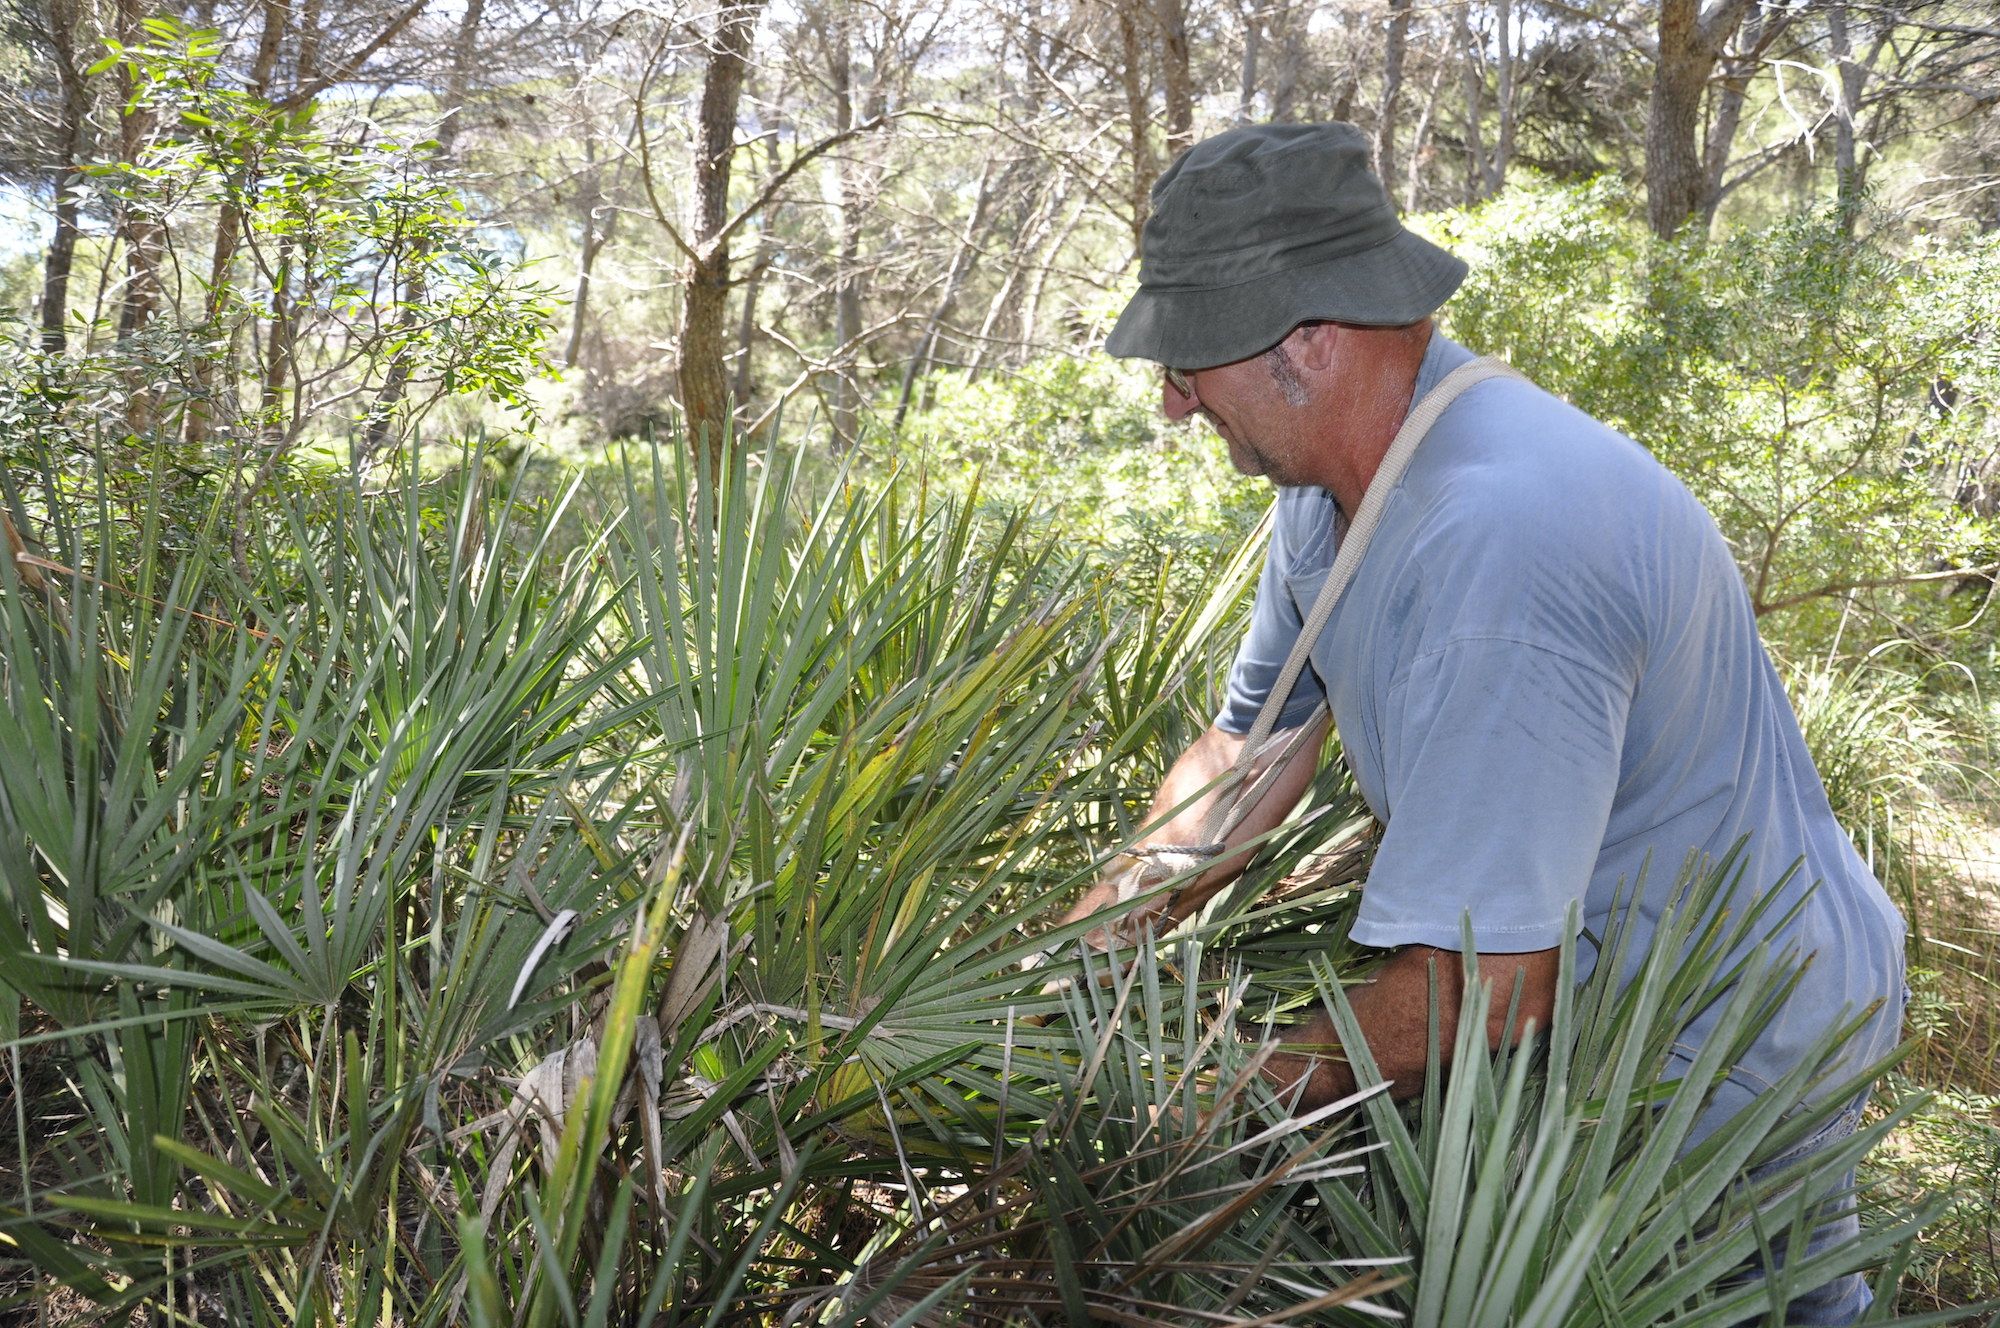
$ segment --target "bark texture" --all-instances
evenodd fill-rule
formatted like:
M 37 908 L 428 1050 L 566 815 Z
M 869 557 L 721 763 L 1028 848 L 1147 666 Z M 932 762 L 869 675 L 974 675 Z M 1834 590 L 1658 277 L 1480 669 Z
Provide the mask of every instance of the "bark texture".
M 1835 110 L 1835 164 L 1838 211 L 1843 226 L 1851 233 L 1858 209 L 1864 181 L 1856 119 L 1866 84 L 1867 69 L 1856 59 L 1848 5 L 1835 3 L 1828 8 L 1829 42 L 1836 62 L 1839 100 Z
M 121 306 L 119 329 L 122 336 L 143 331 L 157 310 L 161 295 L 158 270 L 164 239 L 164 227 L 149 205 L 127 202 L 120 219 L 120 237 L 126 254 L 126 283 Z M 120 66 L 120 91 L 128 106 L 120 122 L 122 160 L 137 163 L 150 145 L 156 125 L 156 115 L 149 106 L 134 103 L 138 90 L 129 66 Z M 121 42 L 136 46 L 146 39 L 141 23 L 149 15 L 143 0 L 119 0 L 117 15 Z
M 1390 14 L 1384 48 L 1382 85 L 1374 143 L 1374 170 L 1386 186 L 1396 178 L 1396 131 L 1408 35 L 1411 20 L 1412 0 L 1390 0 Z
M 863 320 L 863 278 L 861 268 L 861 233 L 871 202 L 863 168 L 850 152 L 838 155 L 832 163 L 836 205 L 837 266 L 834 277 L 835 327 L 829 398 L 831 422 L 839 447 L 851 447 L 857 438 L 860 390 L 854 375 Z M 825 32 L 829 77 L 835 100 L 835 132 L 841 135 L 851 134 L 857 121 L 853 41 L 845 10 L 837 9 Z
M 1149 191 L 1155 173 L 1150 142 L 1144 52 L 1138 15 L 1132 3 L 1118 3 L 1116 8 L 1121 60 L 1120 76 L 1126 105 L 1130 170 L 1128 193 L 1134 255 L 1140 254 L 1143 246 L 1143 228 L 1149 214 Z
M 229 353 L 224 318 L 245 221 L 245 192 L 248 174 L 257 168 L 254 158 L 238 164 L 231 187 L 219 204 L 201 327 L 209 343 L 191 365 L 194 383 L 184 422 L 184 439 L 191 448 L 203 445 L 211 434 Z M 288 27 L 289 8 L 280 0 L 263 0 L 260 35 L 246 90 L 257 100 L 267 97 L 281 46 Z
M 1765 53 L 1791 20 L 1791 15 L 1758 7 L 1747 14 L 1738 31 L 1733 52 L 1725 52 L 1719 62 L 1721 71 L 1713 80 L 1712 103 L 1703 161 L 1703 190 L 1700 208 L 1700 224 L 1705 231 L 1711 227 L 1722 200 L 1733 186 L 1726 175 L 1752 80 L 1761 68 Z
M 1702 102 L 1708 81 L 1723 50 L 1752 7 L 1754 0 L 1716 0 L 1703 12 L 1697 0 L 1662 0 L 1659 11 L 1657 56 L 1647 118 L 1645 149 L 1649 225 L 1656 235 L 1668 239 L 1699 213 L 1705 182 L 1700 140 Z
M 726 225 L 737 116 L 753 37 L 766 0 L 730 0 L 719 12 L 707 44 L 708 52 L 699 105 L 693 166 L 693 211 L 689 255 L 684 266 L 684 306 L 679 338 L 677 388 L 690 444 L 711 475 L 720 473 L 730 432 L 726 355 L 730 254 Z
M 1194 94 L 1186 16 L 1185 0 L 1154 0 L 1154 15 L 1159 28 L 1163 89 L 1166 109 L 1167 155 L 1170 160 L 1192 146 Z
M 63 354 L 67 346 L 68 291 L 73 269 L 80 222 L 79 202 L 73 185 L 87 152 L 89 96 L 75 49 L 80 10 L 77 0 L 52 0 L 49 11 L 51 40 L 60 95 L 60 161 L 57 168 L 53 234 L 44 263 L 43 288 L 39 303 L 40 342 L 45 352 Z
M 1254 117 L 1260 70 L 1263 18 L 1256 0 L 1243 0 L 1240 11 L 1243 22 L 1243 51 L 1240 69 L 1240 89 L 1235 123 L 1248 124 Z

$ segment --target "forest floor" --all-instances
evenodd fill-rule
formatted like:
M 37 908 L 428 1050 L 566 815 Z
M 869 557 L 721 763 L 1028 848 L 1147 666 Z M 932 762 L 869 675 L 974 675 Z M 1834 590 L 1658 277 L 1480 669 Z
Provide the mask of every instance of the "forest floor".
M 1921 1038 L 1897 1088 L 1933 1093 L 1931 1103 L 1885 1141 L 1871 1162 L 1897 1189 L 1943 1196 L 1945 1211 L 1926 1233 L 1903 1285 L 1903 1310 L 1918 1312 L 2000 1296 L 2000 796 L 1955 804 L 1950 833 L 1927 837 L 1910 848 L 1918 884 L 1897 899 L 1912 923 L 1910 1033 Z
M 2000 1095 L 2000 798 L 1958 808 L 1962 818 L 1958 832 L 1950 839 L 1922 849 L 1924 886 L 1904 901 L 1916 939 L 1911 952 L 1915 966 L 1940 974 L 1940 994 L 1952 1008 L 1954 1033 L 1932 1052 L 1947 1059 L 1940 1065 L 1952 1083 L 1986 1095 Z

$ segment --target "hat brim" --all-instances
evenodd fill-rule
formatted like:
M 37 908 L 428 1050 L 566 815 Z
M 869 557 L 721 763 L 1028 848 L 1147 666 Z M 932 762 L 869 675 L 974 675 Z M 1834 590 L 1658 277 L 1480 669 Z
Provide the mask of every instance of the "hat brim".
M 1271 348 L 1302 322 L 1325 320 L 1369 326 L 1402 326 L 1417 322 L 1444 304 L 1469 271 L 1462 260 L 1406 229 L 1387 242 L 1364 251 L 1218 288 L 1140 288 L 1121 314 L 1106 341 L 1106 352 L 1120 358 L 1140 358 L 1182 369 L 1204 369 L 1245 359 Z

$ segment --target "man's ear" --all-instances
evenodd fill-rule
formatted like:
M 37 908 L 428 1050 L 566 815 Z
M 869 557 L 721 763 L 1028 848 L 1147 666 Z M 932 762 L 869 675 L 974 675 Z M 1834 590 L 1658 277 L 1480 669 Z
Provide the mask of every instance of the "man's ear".
M 1299 359 L 1308 369 L 1323 373 L 1330 367 L 1335 355 L 1337 342 L 1343 330 L 1338 324 L 1325 322 L 1303 324 L 1294 331 Z

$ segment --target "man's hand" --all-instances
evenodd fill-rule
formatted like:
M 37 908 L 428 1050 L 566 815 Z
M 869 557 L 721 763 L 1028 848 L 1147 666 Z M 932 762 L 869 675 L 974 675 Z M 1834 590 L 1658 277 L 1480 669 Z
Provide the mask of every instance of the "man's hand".
M 1129 946 L 1151 924 L 1156 936 L 1194 912 L 1240 873 L 1251 857 L 1246 846 L 1281 823 L 1310 785 L 1330 720 L 1322 713 L 1291 750 L 1287 764 L 1228 834 L 1212 868 L 1142 905 L 1114 928 L 1118 943 Z M 1211 726 L 1177 759 L 1151 803 L 1143 846 L 1198 844 L 1218 800 L 1236 796 L 1236 789 L 1220 786 L 1242 752 L 1245 737 Z M 1107 875 L 1064 915 L 1063 922 L 1077 922 L 1118 902 L 1118 883 L 1133 866 L 1132 858 L 1120 856 Z M 1087 942 L 1102 950 L 1115 937 L 1102 927 L 1088 934 Z M 1278 758 L 1274 755 L 1252 768 L 1253 780 Z M 1155 882 L 1174 872 L 1155 875 Z
M 1173 925 L 1173 892 L 1161 892 L 1135 905 L 1117 917 L 1084 934 L 1083 943 L 1100 954 L 1117 948 L 1128 960 L 1150 926 L 1155 937 Z M 1125 871 L 1103 877 L 1060 919 L 1062 924 L 1084 921 L 1118 905 L 1125 885 L 1141 867 L 1123 854 L 1117 861 L 1128 863 Z M 1044 996 L 1065 990 L 1070 980 L 1064 977 L 1052 978 L 1041 988 Z M 1100 984 L 1114 980 L 1121 971 L 1106 966 L 1097 974 Z M 1035 1022 L 1044 1024 L 1049 1016 L 1035 1016 Z
M 1175 920 L 1171 915 L 1172 892 L 1163 892 L 1135 906 L 1120 917 L 1086 933 L 1083 938 L 1085 944 L 1100 952 L 1114 947 L 1128 950 L 1144 933 L 1149 923 L 1156 935 L 1170 927 Z M 1119 884 L 1124 872 L 1116 876 L 1100 878 L 1062 918 L 1060 923 L 1067 924 L 1083 920 L 1110 909 L 1119 902 Z M 1119 858 L 1128 870 L 1132 867 L 1129 859 Z

